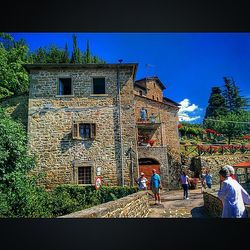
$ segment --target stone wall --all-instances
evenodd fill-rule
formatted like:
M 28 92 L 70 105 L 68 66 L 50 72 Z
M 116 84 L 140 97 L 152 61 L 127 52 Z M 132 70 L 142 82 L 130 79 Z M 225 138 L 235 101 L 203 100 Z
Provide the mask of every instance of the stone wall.
M 97 174 L 97 169 L 101 167 L 101 174 L 104 185 L 131 185 L 138 172 L 137 128 L 136 123 L 139 116 L 140 107 L 146 106 L 152 112 L 160 115 L 161 124 L 154 130 L 153 138 L 157 139 L 156 146 L 169 147 L 179 153 L 178 121 L 177 108 L 159 101 L 134 95 L 135 64 L 119 65 L 119 78 L 121 94 L 119 99 L 117 86 L 118 78 L 118 65 L 106 64 L 108 65 L 46 65 L 30 66 L 30 85 L 28 111 L 28 132 L 30 153 L 37 157 L 37 167 L 34 171 L 46 173 L 44 180 L 48 188 L 52 187 L 57 184 L 68 183 L 77 183 L 78 167 L 91 166 L 92 176 L 91 183 L 93 184 Z M 72 138 L 72 127 L 74 122 L 83 123 L 94 123 L 96 127 L 96 135 L 94 139 L 88 140 L 78 140 Z M 72 94 L 68 96 L 58 95 L 59 78 L 70 77 L 72 81 Z M 99 95 L 93 94 L 93 77 L 105 77 L 106 93 Z M 165 178 L 162 182 L 168 183 L 168 165 L 165 160 L 166 156 L 159 156 L 163 168 L 162 172 Z M 162 97 L 162 91 L 158 84 L 149 81 L 150 93 Z M 122 149 L 120 138 L 122 136 Z
M 149 115 L 152 113 L 158 115 L 161 124 L 160 125 L 155 131 L 154 137 L 155 136 L 158 140 L 158 144 L 162 146 L 169 146 L 174 150 L 179 152 L 180 148 L 179 140 L 178 127 L 178 109 L 168 105 L 161 102 L 159 102 L 143 97 L 139 96 L 135 96 L 135 112 L 136 120 L 138 121 L 140 117 L 140 109 L 143 107 L 147 109 Z
M 156 142 L 153 147 L 149 147 L 144 149 L 138 146 L 138 159 L 143 158 L 152 158 L 157 160 L 160 164 L 162 180 L 164 186 L 169 189 L 173 189 L 178 188 L 179 168 L 180 158 L 179 154 L 180 152 L 180 148 L 178 130 L 178 121 L 177 108 L 143 97 L 139 96 L 135 96 L 135 115 L 138 122 L 140 115 L 140 109 L 143 107 L 147 109 L 149 115 L 152 113 L 157 114 L 160 120 L 160 124 L 153 131 L 151 128 L 152 133 L 151 138 L 157 141 Z M 168 151 L 175 155 L 175 160 L 168 161 Z
M 88 209 L 83 210 L 59 217 L 60 218 L 138 218 L 147 217 L 149 211 L 149 207 L 148 196 L 147 191 L 140 191 L 117 200 L 101 204 Z
M 213 190 L 215 190 L 216 189 L 210 190 L 211 189 L 207 189 L 203 192 L 204 206 L 204 207 L 206 211 L 209 215 L 209 216 L 217 218 L 221 218 L 222 212 L 222 204 L 221 200 L 217 197 L 217 192 Z
M 203 192 L 204 206 L 205 209 L 210 216 L 214 218 L 221 218 L 223 206 L 221 201 L 217 196 L 219 186 L 217 186 L 212 189 L 213 190 L 207 189 L 206 188 L 205 192 Z M 250 205 L 245 205 L 248 214 L 248 218 L 250 218 Z
M 152 79 L 147 79 L 147 94 L 146 96 L 151 99 L 162 102 L 163 100 L 162 88 L 159 85 L 156 80 Z
M 130 158 L 126 153 L 131 146 L 134 151 L 137 150 L 135 125 L 133 83 L 133 69 L 130 67 L 120 68 L 121 98 L 121 123 L 119 121 L 119 100 L 117 97 L 117 69 L 108 67 L 100 68 L 93 66 L 89 68 L 46 68 L 32 69 L 30 73 L 28 132 L 30 153 L 37 157 L 37 168 L 34 170 L 46 173 L 45 182 L 48 188 L 57 184 L 68 183 L 77 183 L 77 175 L 78 167 L 83 166 L 92 166 L 92 183 L 94 182 L 97 166 L 102 168 L 101 173 L 104 185 L 121 185 L 121 159 L 120 126 L 122 123 L 123 156 L 125 185 L 131 184 L 130 167 Z M 94 140 L 80 140 L 72 139 L 72 126 L 73 122 L 90 123 L 96 123 L 96 136 Z M 71 96 L 58 96 L 57 90 L 59 77 L 72 77 L 73 92 Z M 105 77 L 106 87 L 106 94 L 100 95 L 92 95 L 92 81 L 93 77 Z M 44 108 L 44 104 L 50 104 L 51 108 L 48 109 Z M 137 163 L 137 158 L 133 160 Z
M 194 172 L 200 174 L 203 170 L 208 169 L 213 176 L 213 183 L 218 185 L 219 181 L 219 176 L 218 171 L 219 173 L 220 168 L 226 165 L 233 165 L 241 162 L 250 161 L 250 154 L 242 154 L 238 153 L 239 154 L 214 155 L 208 156 L 198 156 L 188 160 L 187 163 L 188 164 L 190 169 Z
M 138 158 L 150 158 L 156 160 L 160 163 L 160 172 L 161 180 L 163 187 L 168 188 L 169 186 L 169 170 L 167 152 L 167 148 L 165 147 L 138 147 Z

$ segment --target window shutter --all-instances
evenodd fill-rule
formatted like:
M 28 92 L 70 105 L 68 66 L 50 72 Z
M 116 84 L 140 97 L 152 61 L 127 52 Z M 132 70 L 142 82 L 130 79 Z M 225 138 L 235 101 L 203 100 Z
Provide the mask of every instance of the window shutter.
M 95 138 L 96 136 L 96 124 L 91 124 L 91 138 Z
M 72 130 L 72 137 L 73 139 L 77 139 L 78 137 L 78 124 L 77 123 L 73 123 Z

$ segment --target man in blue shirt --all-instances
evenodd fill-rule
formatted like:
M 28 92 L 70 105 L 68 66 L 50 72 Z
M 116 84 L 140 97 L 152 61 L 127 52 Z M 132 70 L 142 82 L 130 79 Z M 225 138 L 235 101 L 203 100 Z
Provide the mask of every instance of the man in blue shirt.
M 160 196 L 161 182 L 160 176 L 157 174 L 155 169 L 153 169 L 152 172 L 153 173 L 151 177 L 150 186 L 155 198 L 155 205 L 160 204 L 161 204 Z
M 212 175 L 207 171 L 206 170 L 206 174 L 204 178 L 206 183 L 207 187 L 211 189 L 212 183 Z

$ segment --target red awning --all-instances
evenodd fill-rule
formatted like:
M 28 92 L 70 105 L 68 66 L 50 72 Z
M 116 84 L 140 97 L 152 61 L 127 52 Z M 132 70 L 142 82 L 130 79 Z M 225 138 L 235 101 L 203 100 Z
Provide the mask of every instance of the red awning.
M 243 162 L 233 165 L 233 167 L 237 167 L 238 169 L 238 167 L 241 168 L 250 168 L 250 162 Z

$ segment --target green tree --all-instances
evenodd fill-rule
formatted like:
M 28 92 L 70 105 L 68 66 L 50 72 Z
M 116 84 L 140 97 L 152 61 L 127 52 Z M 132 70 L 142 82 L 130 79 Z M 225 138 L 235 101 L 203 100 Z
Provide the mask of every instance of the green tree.
M 91 55 L 89 44 L 89 40 L 87 40 L 87 46 L 86 50 L 83 55 L 83 62 L 86 63 L 92 63 L 93 61 L 93 59 Z
M 218 87 L 212 87 L 212 89 L 206 110 L 205 117 L 205 119 L 209 117 L 216 117 L 220 115 L 225 115 L 227 111 L 226 109 L 225 100 L 225 99 L 220 88 Z
M 46 62 L 49 63 L 62 63 L 63 55 L 64 51 L 59 49 L 54 45 L 50 45 L 48 50 L 47 53 L 47 58 Z
M 225 99 L 225 103 L 226 107 L 229 112 L 237 112 L 246 108 L 249 107 L 248 100 L 240 95 L 240 91 L 238 86 L 237 86 L 235 81 L 233 78 L 225 77 L 224 78 L 224 88 L 223 95 Z
M 34 63 L 46 63 L 47 61 L 47 53 L 46 48 L 39 47 L 35 52 L 30 54 L 30 56 L 33 64 Z
M 0 109 L 0 195 L 0 201 L 4 199 L 4 203 L 0 202 L 0 217 L 50 217 L 49 207 L 47 203 L 49 200 L 49 194 L 45 192 L 43 188 L 36 185 L 37 177 L 29 174 L 30 170 L 35 166 L 35 160 L 27 154 L 27 137 L 22 125 L 12 120 L 3 109 Z
M 68 46 L 66 42 L 62 57 L 62 62 L 65 63 L 70 63 L 70 59 L 69 55 Z
M 11 36 L 7 34 L 0 33 L 1 40 L 0 45 L 0 99 L 8 96 L 22 94 L 28 91 L 29 78 L 27 73 L 25 69 L 24 69 L 22 65 L 29 62 L 28 51 L 28 47 L 24 41 L 22 40 L 15 42 Z
M 234 112 L 230 112 L 223 116 L 219 116 L 215 119 L 207 119 L 205 122 L 205 126 L 209 128 L 213 129 L 220 133 L 224 135 L 228 138 L 228 144 L 230 144 L 232 139 L 236 138 L 240 136 L 245 133 L 249 133 L 250 116 L 250 112 L 241 110 L 242 111 Z
M 71 63 L 82 63 L 81 52 L 77 45 L 77 37 L 74 33 L 72 37 L 73 41 L 73 50 L 71 58 Z
M 87 40 L 87 43 L 86 50 L 83 54 L 83 63 L 106 63 L 105 61 L 101 59 L 97 56 L 93 56 L 91 53 L 90 49 L 89 40 Z

